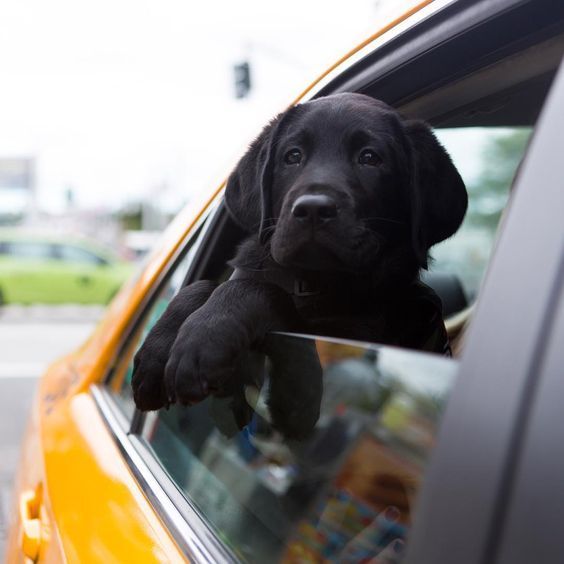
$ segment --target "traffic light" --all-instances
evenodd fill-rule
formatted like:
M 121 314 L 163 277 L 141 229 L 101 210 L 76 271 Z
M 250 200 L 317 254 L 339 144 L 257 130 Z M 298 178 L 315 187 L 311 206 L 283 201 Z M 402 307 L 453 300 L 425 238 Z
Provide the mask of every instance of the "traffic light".
M 236 98 L 241 99 L 247 97 L 251 89 L 251 78 L 250 65 L 248 61 L 244 61 L 234 65 L 235 89 L 235 94 Z

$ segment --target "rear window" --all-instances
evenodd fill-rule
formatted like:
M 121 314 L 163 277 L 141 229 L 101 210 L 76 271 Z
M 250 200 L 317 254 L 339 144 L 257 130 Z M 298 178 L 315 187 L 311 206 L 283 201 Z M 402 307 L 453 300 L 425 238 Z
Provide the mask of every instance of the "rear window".
M 0 244 L 0 253 L 15 258 L 47 260 L 53 258 L 52 246 L 48 243 L 27 241 L 6 241 Z
M 108 261 L 87 250 L 75 246 L 65 245 L 56 245 L 55 249 L 55 253 L 58 258 L 66 262 L 94 265 L 106 264 Z

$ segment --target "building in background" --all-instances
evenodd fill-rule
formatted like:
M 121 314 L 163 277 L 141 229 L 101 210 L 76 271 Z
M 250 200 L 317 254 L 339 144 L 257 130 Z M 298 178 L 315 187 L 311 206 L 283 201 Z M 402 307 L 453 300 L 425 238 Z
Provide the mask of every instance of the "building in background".
M 0 157 L 0 225 L 12 225 L 20 222 L 26 218 L 34 218 L 37 213 L 36 182 L 36 174 L 35 157 Z

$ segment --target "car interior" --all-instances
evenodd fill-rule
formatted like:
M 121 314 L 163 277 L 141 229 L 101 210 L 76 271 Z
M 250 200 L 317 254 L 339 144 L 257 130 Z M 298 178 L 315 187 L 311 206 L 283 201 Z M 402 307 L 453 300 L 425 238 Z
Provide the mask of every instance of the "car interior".
M 241 431 L 230 424 L 228 402 L 209 400 L 188 408 L 176 407 L 133 417 L 132 433 L 142 438 L 146 455 L 161 461 L 162 481 L 175 497 L 180 489 L 186 500 L 186 520 L 202 519 L 217 536 L 219 549 L 242 560 L 259 561 L 276 557 L 285 562 L 330 560 L 361 561 L 389 548 L 398 549 L 397 539 L 404 539 L 411 524 L 413 503 L 456 371 L 457 362 L 443 357 L 335 340 L 282 334 L 278 338 L 290 348 L 299 339 L 314 342 L 323 370 L 324 392 L 319 420 L 312 438 L 301 443 L 286 440 L 272 428 L 266 403 L 268 384 L 244 392 L 254 413 L 251 423 Z M 564 51 L 564 33 L 545 22 L 538 33 L 517 38 L 511 49 L 496 50 L 492 44 L 479 62 L 469 46 L 458 61 L 447 59 L 454 71 L 445 80 L 444 52 L 430 65 L 442 82 L 431 76 L 408 79 L 412 68 L 399 66 L 393 93 L 385 72 L 372 81 L 369 70 L 386 64 L 385 57 L 358 63 L 366 72 L 353 69 L 319 91 L 318 95 L 350 89 L 388 101 L 406 116 L 428 120 L 448 150 L 449 132 L 494 132 L 496 140 L 519 133 L 503 182 L 496 186 L 495 202 L 505 202 Z M 499 208 L 485 235 L 482 227 L 453 235 L 422 278 L 443 300 L 445 322 L 455 357 L 460 354 L 486 265 L 495 242 L 497 223 L 502 214 Z M 174 288 L 199 279 L 227 280 L 232 272 L 227 263 L 245 234 L 234 224 L 221 203 L 208 217 L 199 242 L 192 248 L 193 260 Z M 110 389 L 133 411 L 129 382 L 133 350 L 162 310 L 154 304 L 167 293 L 167 301 L 174 292 L 161 286 L 126 339 L 108 379 Z M 474 195 L 492 199 L 480 173 L 466 179 L 471 204 Z M 184 259 L 180 255 L 170 268 L 173 272 Z M 492 144 L 485 144 L 485 161 Z M 472 64 L 459 64 L 466 57 Z

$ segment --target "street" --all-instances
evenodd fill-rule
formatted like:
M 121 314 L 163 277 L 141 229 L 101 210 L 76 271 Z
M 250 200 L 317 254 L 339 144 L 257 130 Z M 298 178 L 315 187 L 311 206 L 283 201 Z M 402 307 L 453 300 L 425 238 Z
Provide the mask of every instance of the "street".
M 13 306 L 0 309 L 0 556 L 4 553 L 9 515 L 11 490 L 18 461 L 20 445 L 38 379 L 49 364 L 62 355 L 73 350 L 77 346 L 89 335 L 103 310 L 99 307 L 86 307 L 74 306 L 52 307 L 41 306 L 31 307 L 19 307 Z

